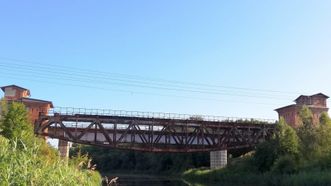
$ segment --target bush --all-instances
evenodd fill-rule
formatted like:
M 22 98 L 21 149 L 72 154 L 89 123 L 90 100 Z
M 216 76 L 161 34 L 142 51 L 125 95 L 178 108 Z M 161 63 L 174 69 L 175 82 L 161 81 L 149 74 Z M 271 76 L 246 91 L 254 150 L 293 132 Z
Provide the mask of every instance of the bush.
M 62 185 L 66 186 L 77 185 L 101 185 L 101 177 L 98 172 L 87 169 L 82 169 L 64 159 L 60 158 L 56 150 L 48 146 L 44 139 L 41 139 L 34 136 L 31 122 L 30 124 L 27 118 L 27 114 L 24 105 L 17 103 L 11 103 L 5 110 L 2 106 L 1 114 L 0 129 L 1 133 L 0 138 L 0 185 Z
M 294 157 L 289 155 L 284 155 L 286 156 L 282 156 L 276 160 L 272 168 L 272 172 L 280 174 L 292 174 L 298 171 L 298 162 Z
M 277 153 L 275 147 L 275 141 L 273 140 L 269 141 L 267 141 L 260 144 L 257 148 L 253 158 L 254 163 L 259 171 L 264 172 L 269 171 L 273 165 L 275 160 L 277 159 Z
M 20 149 L 17 144 L 17 141 L 12 141 L 0 136 L 0 185 L 69 185 L 97 185 L 101 183 L 101 178 L 98 172 L 86 170 L 82 171 L 73 166 L 68 166 L 66 161 L 59 158 L 59 157 L 52 161 L 48 161 L 48 157 L 40 157 L 38 153 L 40 149 L 40 145 L 36 144 L 35 143 L 33 147 Z
M 246 157 L 240 158 L 233 163 L 230 163 L 227 168 L 216 170 L 191 170 L 184 172 L 183 177 L 188 180 L 203 183 L 210 181 L 214 184 L 217 182 L 223 185 L 294 185 L 292 186 L 301 185 L 331 185 L 331 120 L 327 114 L 323 113 L 320 118 L 320 124 L 315 126 L 312 122 L 312 114 L 307 106 L 300 111 L 301 123 L 299 128 L 295 130 L 286 124 L 282 118 L 276 128 L 274 136 L 269 140 L 258 145 L 252 159 Z

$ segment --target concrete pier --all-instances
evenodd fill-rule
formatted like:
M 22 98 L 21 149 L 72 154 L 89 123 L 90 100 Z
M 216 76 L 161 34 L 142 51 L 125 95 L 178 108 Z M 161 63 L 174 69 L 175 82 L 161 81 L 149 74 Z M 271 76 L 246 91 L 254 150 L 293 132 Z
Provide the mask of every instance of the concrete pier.
M 213 169 L 222 168 L 226 166 L 227 164 L 227 150 L 222 150 L 220 151 L 214 151 L 210 152 L 210 168 Z
M 59 139 L 58 148 L 59 152 L 61 157 L 66 158 L 70 157 L 69 156 L 69 150 L 70 146 L 69 148 L 69 143 L 68 141 L 60 140 Z

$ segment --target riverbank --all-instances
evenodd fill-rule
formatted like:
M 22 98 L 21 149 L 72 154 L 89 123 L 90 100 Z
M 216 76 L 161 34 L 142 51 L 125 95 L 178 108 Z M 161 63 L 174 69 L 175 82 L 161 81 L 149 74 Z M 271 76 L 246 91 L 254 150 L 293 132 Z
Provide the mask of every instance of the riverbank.
M 183 174 L 183 178 L 188 181 L 193 185 L 210 186 L 219 185 L 226 186 L 230 185 L 243 186 L 254 186 L 252 185 L 261 186 L 286 186 L 290 185 L 295 186 L 312 186 L 310 185 L 319 186 L 324 186 L 331 185 L 331 171 L 313 171 L 301 172 L 294 174 L 281 174 L 265 173 L 239 172 L 239 173 L 228 171 L 227 169 L 209 170 L 192 169 L 187 171 Z
M 24 148 L 19 147 L 19 141 L 8 140 L 0 135 L 0 185 L 61 185 L 65 186 L 78 185 L 90 185 L 92 186 L 101 184 L 101 175 L 96 171 L 83 168 L 71 160 L 62 159 L 55 154 L 57 153 L 48 152 L 49 150 L 46 144 L 42 146 L 42 140 L 31 145 L 22 144 L 26 146 Z
M 244 156 L 230 161 L 226 168 L 215 170 L 192 169 L 183 173 L 183 177 L 188 180 L 193 182 L 202 183 L 210 182 L 225 185 L 276 185 L 312 185 L 316 186 L 323 185 L 331 185 L 331 120 L 327 113 L 322 113 L 320 117 L 320 123 L 316 126 L 312 121 L 313 116 L 308 107 L 303 107 L 299 113 L 302 124 L 297 128 L 293 128 L 286 124 L 283 118 L 281 118 L 271 139 L 259 144 L 254 151 Z
M 3 101 L 1 107 L 3 109 L 0 116 L 0 185 L 61 185 L 65 186 L 80 185 L 85 185 L 90 186 L 101 185 L 101 177 L 99 173 L 91 168 L 89 164 L 89 158 L 86 156 L 77 156 L 71 159 L 61 158 L 57 150 L 49 146 L 44 139 L 36 137 L 33 132 L 32 125 L 27 118 L 27 114 L 24 105 L 15 102 L 4 106 Z
M 281 165 L 278 165 L 279 169 L 272 168 L 267 171 L 261 171 L 256 164 L 256 154 L 252 152 L 238 158 L 230 159 L 227 167 L 225 168 L 211 170 L 207 168 L 189 169 L 182 174 L 182 178 L 187 181 L 192 185 L 205 186 L 214 186 L 219 185 L 226 186 L 230 186 L 234 185 L 239 186 L 289 186 L 287 185 L 296 186 L 326 186 L 331 185 L 331 172 L 328 164 L 324 164 L 321 160 L 317 160 L 308 164 L 303 162 L 298 166 L 294 165 L 289 162 L 285 162 Z M 323 163 L 323 166 L 319 165 Z M 291 171 L 295 168 L 295 171 Z M 280 169 L 284 171 L 279 171 Z

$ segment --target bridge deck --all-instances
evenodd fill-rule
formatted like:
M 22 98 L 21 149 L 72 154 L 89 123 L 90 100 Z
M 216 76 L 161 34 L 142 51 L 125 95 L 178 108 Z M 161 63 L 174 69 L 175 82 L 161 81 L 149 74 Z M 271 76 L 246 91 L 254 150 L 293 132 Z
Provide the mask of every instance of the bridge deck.
M 79 143 L 115 148 L 159 152 L 186 152 L 209 151 L 247 147 L 253 147 L 258 143 L 270 137 L 274 129 L 275 123 L 270 123 L 269 120 L 243 119 L 237 119 L 224 117 L 187 115 L 156 113 L 117 111 L 110 112 L 105 110 L 91 113 L 87 110 L 77 109 L 67 109 L 63 110 L 54 110 L 47 116 L 42 114 L 34 127 L 37 134 Z

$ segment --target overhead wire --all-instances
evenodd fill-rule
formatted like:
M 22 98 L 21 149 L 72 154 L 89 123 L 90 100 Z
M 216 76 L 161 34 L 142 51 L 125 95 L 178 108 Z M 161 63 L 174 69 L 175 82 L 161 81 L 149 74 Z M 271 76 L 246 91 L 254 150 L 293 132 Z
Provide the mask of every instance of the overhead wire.
M 160 89 L 172 91 L 181 91 L 194 93 L 211 94 L 216 94 L 232 96 L 238 96 L 249 97 L 262 98 L 279 99 L 286 98 L 284 97 L 280 98 L 280 96 L 270 95 L 263 94 L 263 95 L 255 93 L 252 95 L 246 93 L 248 92 L 232 92 L 228 90 L 206 89 L 199 88 L 193 89 L 192 87 L 178 86 L 167 86 L 163 84 L 149 84 L 129 80 L 107 78 L 96 76 L 92 76 L 88 74 L 81 75 L 83 74 L 76 75 L 63 69 L 62 70 L 45 67 L 36 67 L 32 65 L 27 66 L 27 65 L 16 65 L 0 62 L 1 68 L 6 69 L 10 71 L 18 71 L 18 69 L 25 73 L 33 73 L 34 76 L 39 75 L 37 76 L 49 77 L 49 73 L 57 76 L 61 75 L 62 79 L 64 76 L 66 81 L 67 80 L 82 82 L 82 81 L 92 83 L 101 83 L 108 84 L 108 83 L 124 86 L 130 86 L 144 88 Z M 121 83 L 115 82 L 113 81 L 121 81 Z
M 209 98 L 194 97 L 188 96 L 182 96 L 165 94 L 159 94 L 147 92 L 141 92 L 129 90 L 117 89 L 111 89 L 102 87 L 87 85 L 76 84 L 60 83 L 60 85 L 71 86 L 81 87 L 86 88 L 91 88 L 109 91 L 113 91 L 139 94 L 148 95 L 160 96 L 169 97 L 183 98 L 187 99 L 202 100 L 216 101 L 225 102 L 229 102 L 234 103 L 237 101 L 229 100 L 224 100 Z M 276 105 L 274 104 L 266 103 L 254 102 L 240 101 L 240 103 L 254 104 L 267 105 Z M 25 74 L 28 75 L 32 75 L 32 77 L 37 78 L 35 77 L 40 77 L 40 74 L 38 75 L 40 69 L 37 69 L 37 71 L 30 71 L 34 74 Z M 9 72 L 13 72 L 13 68 L 7 68 L 8 72 L 3 72 L 0 74 L 4 75 Z M 13 73 L 15 74 L 10 74 L 14 77 L 17 77 L 18 74 Z M 26 75 L 23 79 L 28 80 L 31 78 L 26 78 Z M 72 79 L 79 82 L 82 80 L 76 79 Z M 5 70 L 6 66 L 2 66 L 2 68 L 0 68 L 0 70 L 4 68 Z M 230 96 L 243 96 L 241 95 L 233 95 L 233 94 Z M 42 80 L 46 77 L 45 76 L 41 76 Z M 23 66 L 23 71 L 25 67 L 30 67 L 28 66 Z M 39 78 L 36 82 L 41 82 Z M 45 83 L 54 83 L 54 82 L 49 82 L 49 81 Z M 18 66 L 15 66 L 16 70 L 17 70 Z M 59 82 L 55 82 L 57 84 L 59 84 Z M 21 65 L 21 69 L 22 71 L 22 67 Z M 59 79 L 59 77 L 56 78 Z M 60 78 L 64 79 L 61 77 L 60 77 Z M 67 79 L 68 81 L 68 76 Z M 46 81 L 41 81 L 44 82 Z
M 10 61 L 10 63 L 16 62 L 20 65 L 29 63 L 29 65 L 34 67 L 37 68 L 41 68 L 54 69 L 56 68 L 61 71 L 66 71 L 72 73 L 78 72 L 79 73 L 87 73 L 87 75 L 93 74 L 94 78 L 97 75 L 102 76 L 103 78 L 110 75 L 119 77 L 125 79 L 130 79 L 136 81 L 158 82 L 188 86 L 212 87 L 214 88 L 216 87 L 226 89 L 232 89 L 245 91 L 266 92 L 272 93 L 291 94 L 298 94 L 298 92 L 292 92 L 275 90 L 261 89 L 252 88 L 248 88 L 229 86 L 225 86 L 206 84 L 202 83 L 190 82 L 185 82 L 173 80 L 166 80 L 158 78 L 151 78 L 134 75 L 107 72 L 103 71 L 98 71 L 91 69 L 85 69 L 74 67 L 65 66 L 56 64 L 47 64 L 33 61 L 29 61 L 25 60 L 9 58 L 0 56 L 1 63 L 4 63 L 4 61 Z
M 129 79 L 129 80 L 124 79 L 126 80 L 116 78 L 104 77 L 92 76 L 88 74 L 84 74 L 82 77 L 82 74 L 79 74 L 80 78 L 85 78 L 83 79 L 91 78 L 96 82 L 97 78 L 99 83 L 100 82 L 104 82 L 104 80 L 108 80 L 124 82 L 123 85 L 133 85 L 127 82 L 135 84 L 132 86 L 142 86 L 152 88 L 160 88 L 164 89 L 164 87 L 159 87 L 162 86 L 166 86 L 167 91 L 168 90 L 173 89 L 181 91 L 189 91 L 198 89 L 198 92 L 204 92 L 202 93 L 211 92 L 217 92 L 221 91 L 224 92 L 228 92 L 231 90 L 223 90 L 212 88 L 213 89 L 209 88 L 208 89 L 199 87 L 179 86 L 180 85 L 170 85 L 157 83 L 153 83 L 151 87 L 151 82 L 143 82 Z M 72 77 L 73 76 L 78 77 L 74 73 L 70 73 L 64 72 L 60 70 L 52 70 L 44 68 L 42 69 L 38 69 L 37 71 L 38 73 L 47 72 L 49 72 L 45 74 L 54 73 L 58 75 L 60 74 L 64 76 L 68 76 Z M 19 69 L 36 71 L 36 67 L 17 65 L 19 66 L 15 66 L 15 70 Z M 14 65 L 10 64 L 0 65 L 4 68 L 9 68 Z M 238 91 L 236 91 L 237 95 Z M 261 96 L 265 96 L 267 95 L 263 95 Z
M 117 89 L 107 88 L 89 85 L 80 85 L 68 83 L 65 83 L 61 82 L 61 83 L 54 81 L 48 81 L 50 80 L 45 81 L 45 79 L 41 79 L 37 77 L 34 76 L 30 77 L 17 77 L 17 76 L 13 74 L 5 75 L 2 73 L 0 73 L 0 77 L 8 77 L 16 78 L 20 79 L 20 78 L 34 82 L 51 84 L 56 85 L 66 86 L 75 87 L 85 88 L 101 90 L 108 91 L 122 92 L 123 93 L 134 94 L 147 95 L 158 96 L 176 98 L 181 98 L 193 100 L 210 101 L 226 102 L 237 103 L 251 104 L 268 105 L 276 105 L 276 103 L 274 104 L 258 102 L 252 102 L 242 101 L 238 102 L 237 100 L 228 100 L 209 98 L 205 98 L 188 96 L 184 96 L 168 94 L 164 94 L 145 92 L 137 91 L 133 91 L 121 89 Z
M 139 85 L 127 83 L 118 83 L 104 80 L 100 80 L 96 81 L 92 79 L 77 78 L 68 76 L 60 76 L 55 78 L 69 81 L 73 81 L 81 83 L 82 82 L 97 84 L 109 84 L 116 85 L 133 87 L 146 88 L 159 89 L 171 91 L 189 92 L 191 93 L 210 94 L 221 95 L 236 96 L 251 97 L 255 98 L 276 99 L 282 99 L 280 98 L 276 98 L 268 96 L 260 95 L 248 95 L 244 94 L 220 92 L 212 91 L 198 90 L 179 88 L 172 88 L 156 86 L 144 85 Z M 16 74 L 19 72 L 20 75 L 24 75 L 26 76 L 31 75 L 43 78 L 47 78 L 50 77 L 48 73 L 34 71 L 30 72 L 25 69 L 15 68 L 16 72 L 10 71 L 14 69 L 4 66 L 0 66 L 2 69 L 6 69 L 9 71 L 3 72 L 1 73 L 4 74 Z M 58 74 L 53 74 L 56 75 L 60 75 Z

